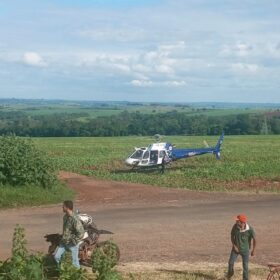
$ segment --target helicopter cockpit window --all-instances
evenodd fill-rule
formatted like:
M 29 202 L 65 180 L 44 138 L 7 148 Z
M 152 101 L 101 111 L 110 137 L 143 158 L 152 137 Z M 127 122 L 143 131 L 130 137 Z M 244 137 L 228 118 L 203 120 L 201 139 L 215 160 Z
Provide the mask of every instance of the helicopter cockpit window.
M 149 157 L 149 151 L 146 151 L 144 154 L 143 159 L 148 159 Z
M 135 159 L 141 159 L 143 154 L 143 150 L 136 150 L 131 156 L 130 158 Z

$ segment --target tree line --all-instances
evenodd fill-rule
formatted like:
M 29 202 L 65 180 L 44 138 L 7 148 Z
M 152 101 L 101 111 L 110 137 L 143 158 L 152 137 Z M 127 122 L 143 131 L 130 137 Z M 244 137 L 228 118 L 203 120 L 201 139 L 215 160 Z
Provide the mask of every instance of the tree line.
M 71 114 L 63 113 L 59 114 L 30 116 L 23 112 L 0 112 L 0 135 L 14 134 L 18 136 L 43 137 L 107 136 L 152 135 L 156 134 L 173 135 L 215 135 L 220 134 L 222 130 L 228 135 L 246 135 L 269 134 L 280 134 L 280 114 L 277 110 L 272 114 L 249 114 L 242 114 L 223 116 L 215 116 L 199 115 L 191 116 L 174 110 L 170 112 L 151 114 L 147 114 L 139 112 L 132 112 L 124 111 L 118 115 L 102 117 L 98 117 L 93 119 L 88 118 L 85 122 L 86 114 Z M 83 116 L 83 120 L 78 118 Z

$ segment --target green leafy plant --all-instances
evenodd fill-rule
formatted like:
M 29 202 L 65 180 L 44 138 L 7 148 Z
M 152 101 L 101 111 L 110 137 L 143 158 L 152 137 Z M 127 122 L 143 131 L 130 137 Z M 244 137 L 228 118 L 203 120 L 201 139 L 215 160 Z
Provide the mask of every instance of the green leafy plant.
M 25 236 L 24 229 L 18 225 L 17 225 L 14 231 L 13 239 L 12 252 L 12 257 L 4 262 L 0 263 L 0 280 L 43 280 L 47 279 L 44 274 L 43 261 L 43 257 L 40 255 L 29 255 L 26 246 L 26 241 Z
M 86 280 L 88 279 L 85 270 L 81 268 L 79 269 L 73 266 L 71 258 L 69 255 L 70 254 L 65 254 L 59 266 L 59 280 Z
M 122 278 L 120 274 L 112 268 L 116 265 L 117 261 L 117 256 L 118 252 L 117 251 L 118 249 L 116 244 L 111 241 L 107 241 L 104 245 L 104 246 L 97 247 L 92 256 L 92 268 L 93 272 L 95 272 L 97 276 L 96 280 L 121 280 Z
M 85 269 L 78 269 L 74 267 L 69 259 L 65 258 L 64 259 L 58 269 L 57 266 L 52 257 L 51 261 L 46 255 L 45 257 L 41 254 L 29 255 L 26 245 L 27 243 L 25 237 L 24 228 L 17 225 L 14 231 L 13 239 L 12 252 L 12 257 L 4 262 L 0 262 L 0 280 L 45 280 L 49 279 L 68 280 L 88 280 Z
M 33 144 L 32 140 L 28 138 L 29 139 L 13 136 L 0 136 L 0 184 L 8 184 L 14 186 L 24 185 L 29 184 L 33 184 L 40 185 L 45 188 L 51 186 L 55 183 L 56 179 L 55 171 L 53 166 L 50 161 L 43 152 L 42 152 Z

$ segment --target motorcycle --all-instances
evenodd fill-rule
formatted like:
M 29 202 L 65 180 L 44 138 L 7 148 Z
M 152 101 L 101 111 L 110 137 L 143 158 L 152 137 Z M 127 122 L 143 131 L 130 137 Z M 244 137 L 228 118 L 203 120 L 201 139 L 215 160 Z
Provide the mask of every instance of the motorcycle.
M 93 253 L 97 248 L 101 250 L 101 252 L 109 257 L 112 261 L 112 265 L 117 264 L 120 258 L 120 252 L 119 248 L 116 244 L 109 241 L 105 241 L 99 242 L 99 238 L 101 234 L 112 234 L 114 233 L 106 230 L 99 230 L 94 222 L 92 217 L 90 215 L 77 212 L 77 216 L 80 220 L 85 230 L 84 236 L 79 244 L 79 256 L 80 264 L 86 266 L 92 266 L 92 257 Z M 60 243 L 62 236 L 61 234 L 56 233 L 54 234 L 48 234 L 44 236 L 46 242 L 50 242 L 48 250 L 48 254 L 52 256 L 55 254 L 56 250 Z

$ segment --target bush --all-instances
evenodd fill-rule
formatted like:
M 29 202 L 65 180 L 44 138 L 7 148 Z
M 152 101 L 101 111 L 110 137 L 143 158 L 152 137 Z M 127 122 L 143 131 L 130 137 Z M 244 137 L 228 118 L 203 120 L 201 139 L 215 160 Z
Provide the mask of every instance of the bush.
M 32 184 L 39 185 L 45 188 L 51 186 L 55 183 L 56 179 L 55 171 L 54 167 L 51 163 L 47 156 L 37 149 L 33 143 L 32 140 L 14 136 L 0 136 L 0 184 L 7 184 L 15 186 L 22 185 Z
M 25 238 L 24 229 L 17 225 L 14 231 L 13 240 L 12 257 L 4 262 L 0 264 L 0 279 L 3 280 L 43 280 L 47 279 L 44 274 L 43 261 L 43 257 L 39 255 L 28 255 L 28 252 L 26 248 L 26 242 Z
M 27 243 L 25 237 L 24 229 L 18 225 L 17 225 L 14 231 L 13 239 L 12 252 L 12 257 L 4 262 L 0 262 L 0 280 L 46 280 L 50 279 L 67 280 L 88 280 L 85 270 L 73 267 L 72 263 L 66 259 L 60 265 L 59 270 L 53 258 L 49 258 L 50 256 L 48 255 L 44 257 L 42 254 L 31 255 L 30 256 L 26 247 Z
M 97 275 L 97 276 L 96 280 L 120 280 L 122 279 L 121 275 L 114 270 L 113 269 L 117 262 L 117 245 L 111 241 L 107 241 L 105 245 L 107 246 L 97 247 L 92 256 L 92 269 Z
M 83 269 L 82 268 L 78 269 L 72 265 L 72 258 L 67 258 L 67 255 L 62 261 L 59 267 L 59 276 L 58 280 L 87 280 L 88 278 L 86 274 L 86 271 Z

